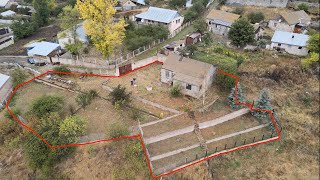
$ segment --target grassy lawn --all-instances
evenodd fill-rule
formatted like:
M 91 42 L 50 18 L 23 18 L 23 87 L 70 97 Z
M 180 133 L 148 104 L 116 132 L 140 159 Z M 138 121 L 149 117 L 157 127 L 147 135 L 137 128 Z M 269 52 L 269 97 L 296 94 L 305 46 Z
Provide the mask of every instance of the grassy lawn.
M 151 156 L 154 156 L 159 155 L 165 153 L 183 148 L 199 143 L 199 142 L 195 133 L 193 132 L 185 134 L 184 134 L 161 141 L 147 145 L 147 147 Z
M 161 48 L 167 44 L 171 43 L 171 42 L 183 39 L 185 39 L 186 35 L 187 35 L 193 32 L 194 30 L 193 26 L 192 25 L 187 27 L 180 32 L 174 37 L 163 42 L 157 45 L 151 49 L 139 55 L 134 58 L 135 61 L 148 58 L 149 57 L 156 55 L 157 51 L 157 50 Z

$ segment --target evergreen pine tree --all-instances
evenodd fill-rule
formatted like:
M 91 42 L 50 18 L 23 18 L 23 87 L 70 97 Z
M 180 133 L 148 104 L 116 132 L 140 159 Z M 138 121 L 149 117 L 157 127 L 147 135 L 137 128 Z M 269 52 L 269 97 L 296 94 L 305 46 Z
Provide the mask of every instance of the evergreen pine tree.
M 278 116 L 275 112 L 273 114 L 274 120 L 276 124 L 276 125 L 280 131 L 281 127 Z M 274 133 L 276 130 L 276 129 L 272 121 L 272 119 L 269 125 L 269 127 Z
M 259 97 L 258 100 L 256 100 L 253 106 L 253 108 L 259 109 L 262 110 L 271 110 L 272 108 L 270 102 L 271 102 L 271 98 L 267 89 L 263 89 L 261 92 Z M 263 112 L 254 110 L 254 111 L 251 112 L 251 114 L 261 120 L 267 117 L 268 116 L 268 112 Z
M 245 102 L 245 100 L 242 90 L 240 83 L 238 83 L 238 85 L 237 92 L 235 87 L 233 88 L 232 89 L 230 94 L 227 99 L 229 104 L 230 104 L 231 107 L 235 109 L 236 108 L 242 107 L 241 106 L 241 104 L 236 104 L 236 102 Z M 236 100 L 236 94 L 238 98 Z

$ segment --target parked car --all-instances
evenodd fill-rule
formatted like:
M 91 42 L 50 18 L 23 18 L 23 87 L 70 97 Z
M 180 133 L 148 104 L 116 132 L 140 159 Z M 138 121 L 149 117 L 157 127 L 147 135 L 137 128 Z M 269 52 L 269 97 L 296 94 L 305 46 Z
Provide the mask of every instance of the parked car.
M 29 64 L 35 64 L 37 61 L 36 60 L 32 58 L 28 58 L 27 61 Z

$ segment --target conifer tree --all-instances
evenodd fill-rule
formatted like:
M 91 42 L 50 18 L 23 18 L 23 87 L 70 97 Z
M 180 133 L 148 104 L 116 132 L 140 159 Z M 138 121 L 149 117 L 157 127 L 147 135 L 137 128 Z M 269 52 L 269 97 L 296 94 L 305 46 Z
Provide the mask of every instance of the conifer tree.
M 253 108 L 259 109 L 262 110 L 270 110 L 272 109 L 271 104 L 271 98 L 267 89 L 263 89 L 260 94 L 258 100 L 256 100 L 253 106 Z M 263 112 L 254 110 L 254 111 L 251 112 L 251 114 L 261 120 L 267 117 L 268 116 L 268 112 Z
M 273 113 L 273 117 L 277 127 L 278 127 L 278 128 L 280 131 L 281 127 L 278 116 L 274 111 Z M 269 127 L 274 133 L 276 130 L 276 129 L 272 121 L 272 119 L 269 125 Z
M 231 93 L 228 97 L 228 99 L 227 97 L 228 102 L 233 109 L 241 107 L 241 104 L 236 104 L 236 102 L 244 102 L 245 100 L 242 90 L 240 83 L 238 83 L 237 92 L 235 86 L 233 89 L 232 87 Z M 236 98 L 237 96 L 237 100 Z

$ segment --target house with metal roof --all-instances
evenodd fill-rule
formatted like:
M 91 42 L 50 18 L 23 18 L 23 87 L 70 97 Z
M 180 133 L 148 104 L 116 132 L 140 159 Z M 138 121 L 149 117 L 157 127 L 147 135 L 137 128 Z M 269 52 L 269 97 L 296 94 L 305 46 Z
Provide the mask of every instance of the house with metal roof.
M 61 47 L 59 44 L 55 43 L 42 41 L 43 42 L 36 42 L 26 45 L 27 51 L 28 56 L 31 56 L 40 59 L 48 59 L 52 64 L 52 57 L 57 56 L 58 56 L 61 49 Z
M 135 15 L 135 21 L 139 24 L 145 25 L 148 24 L 160 24 L 166 26 L 171 34 L 182 25 L 184 18 L 184 17 L 180 15 L 180 13 L 174 10 L 160 8 L 154 7 L 149 7 L 149 9 L 145 12 Z
M 0 7 L 5 8 L 10 8 L 11 4 L 12 4 L 13 0 L 0 0 Z
M 9 11 L 5 11 L 1 13 L 0 14 L 2 17 L 8 17 L 16 15 L 17 14 L 13 11 L 11 10 L 7 10 Z
M 269 21 L 268 26 L 270 29 L 280 31 L 284 31 L 298 33 L 305 33 L 307 28 L 311 23 L 311 17 L 303 10 L 299 10 L 301 11 L 297 11 L 286 13 L 282 13 L 281 15 L 274 19 Z
M 295 33 L 288 32 L 282 31 L 276 31 L 273 36 L 271 40 L 271 48 L 276 50 L 279 51 L 285 51 L 290 54 L 296 55 L 303 56 L 307 55 L 309 51 L 308 50 L 306 46 L 307 46 L 307 42 L 309 38 L 309 36 L 307 35 Z
M 212 33 L 219 34 L 225 36 L 227 35 L 229 30 L 230 30 L 232 24 L 239 18 L 240 18 L 240 15 L 227 12 L 219 10 L 214 10 L 211 10 L 207 16 L 206 19 L 208 26 L 209 31 L 214 32 Z
M 85 45 L 89 45 L 88 35 L 86 33 L 83 26 L 83 23 L 78 23 L 80 24 L 76 25 L 75 36 L 72 29 L 68 29 L 64 31 L 58 33 L 57 35 L 59 44 L 60 44 L 61 48 L 65 48 L 66 43 L 67 44 L 74 43 L 75 41 L 76 40 L 81 42 Z
M 200 98 L 211 85 L 212 85 L 216 71 L 216 67 L 211 64 L 199 61 L 178 55 L 174 53 L 170 53 L 163 65 L 161 71 L 161 82 L 169 84 L 172 86 L 180 86 L 182 93 L 191 97 Z
M 5 103 L 7 100 L 7 98 L 12 89 L 12 84 L 10 80 L 10 76 L 5 75 L 0 73 L 0 108 L 3 108 L 5 104 Z
M 6 48 L 7 47 L 13 44 L 14 44 L 14 38 L 13 31 L 8 27 L 4 27 L 0 28 L 0 49 Z

